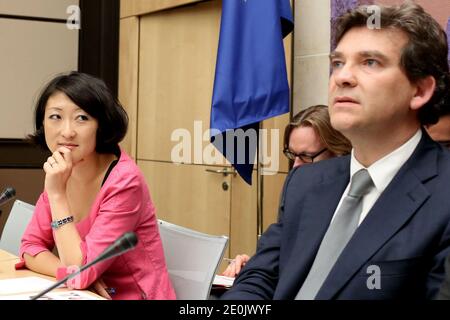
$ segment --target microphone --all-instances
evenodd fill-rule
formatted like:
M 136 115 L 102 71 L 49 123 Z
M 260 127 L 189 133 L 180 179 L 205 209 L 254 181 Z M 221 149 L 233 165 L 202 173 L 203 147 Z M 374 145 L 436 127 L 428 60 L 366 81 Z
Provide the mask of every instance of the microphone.
M 15 189 L 11 187 L 7 187 L 0 195 L 0 206 L 6 203 L 10 200 L 14 198 L 16 194 L 16 193 Z
M 111 245 L 107 248 L 95 259 L 89 263 L 85 265 L 80 267 L 77 271 L 68 275 L 63 279 L 59 281 L 54 284 L 31 298 L 31 300 L 36 300 L 45 294 L 63 284 L 70 279 L 74 277 L 80 273 L 84 270 L 101 261 L 106 260 L 124 253 L 131 250 L 137 245 L 138 239 L 134 232 L 127 232 L 120 237 Z

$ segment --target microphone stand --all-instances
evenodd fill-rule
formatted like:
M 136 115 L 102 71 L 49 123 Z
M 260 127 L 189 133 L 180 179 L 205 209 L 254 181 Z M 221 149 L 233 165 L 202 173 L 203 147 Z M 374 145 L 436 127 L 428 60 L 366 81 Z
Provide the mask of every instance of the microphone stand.
M 36 300 L 41 297 L 45 294 L 52 290 L 56 288 L 70 279 L 74 277 L 86 269 L 99 262 L 122 254 L 130 250 L 134 249 L 138 241 L 138 240 L 134 232 L 127 232 L 118 239 L 109 247 L 101 254 L 95 259 L 89 263 L 80 267 L 79 269 L 74 272 L 69 274 L 64 278 L 31 298 L 31 300 Z

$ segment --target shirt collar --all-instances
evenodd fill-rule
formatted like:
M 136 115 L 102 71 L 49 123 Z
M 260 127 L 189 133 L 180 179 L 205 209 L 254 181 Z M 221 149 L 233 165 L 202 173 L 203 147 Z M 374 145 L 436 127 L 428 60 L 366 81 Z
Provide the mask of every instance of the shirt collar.
M 351 156 L 350 170 L 351 176 L 358 171 L 363 168 L 367 169 L 373 181 L 376 188 L 380 193 L 384 190 L 394 177 L 402 166 L 410 157 L 421 140 L 422 132 L 420 128 L 410 139 L 401 146 L 382 158 L 375 162 L 367 168 L 366 168 L 354 157 L 354 149 L 352 149 Z

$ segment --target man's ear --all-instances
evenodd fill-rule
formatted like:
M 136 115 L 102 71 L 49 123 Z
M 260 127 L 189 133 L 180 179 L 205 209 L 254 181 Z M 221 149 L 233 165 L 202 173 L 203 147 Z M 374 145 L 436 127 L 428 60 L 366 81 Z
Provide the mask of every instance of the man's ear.
M 430 75 L 422 79 L 421 79 L 416 82 L 416 91 L 411 101 L 411 110 L 418 110 L 430 100 L 434 93 L 436 85 L 436 81 L 434 77 Z

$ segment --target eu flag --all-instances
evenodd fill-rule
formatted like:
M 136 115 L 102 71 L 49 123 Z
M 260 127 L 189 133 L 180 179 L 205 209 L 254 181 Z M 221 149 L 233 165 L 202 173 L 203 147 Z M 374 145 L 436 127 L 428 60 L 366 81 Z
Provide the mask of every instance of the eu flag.
M 223 0 L 220 35 L 215 75 L 210 122 L 211 134 L 211 141 L 215 146 L 237 170 L 240 175 L 247 183 L 251 184 L 252 169 L 257 147 L 259 122 L 265 119 L 289 112 L 289 91 L 283 43 L 283 38 L 293 30 L 293 19 L 289 0 Z

